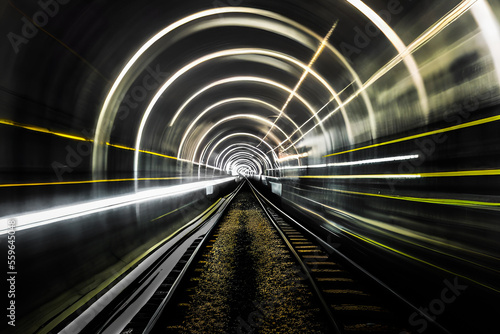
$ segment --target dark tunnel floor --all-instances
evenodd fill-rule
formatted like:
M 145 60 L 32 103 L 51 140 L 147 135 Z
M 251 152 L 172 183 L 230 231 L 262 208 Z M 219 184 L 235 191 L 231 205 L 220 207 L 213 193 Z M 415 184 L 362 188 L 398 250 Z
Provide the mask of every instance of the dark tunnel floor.
M 336 257 L 317 245 L 314 240 L 289 225 L 270 208 L 261 208 L 246 184 L 228 208 L 221 221 L 210 235 L 197 255 L 193 255 L 193 263 L 173 292 L 165 290 L 172 282 L 167 278 L 164 282 L 165 287 L 157 289 L 155 296 L 172 294 L 155 325 L 151 333 L 337 333 L 340 327 L 342 333 L 398 334 L 404 331 L 404 322 L 400 306 L 392 299 L 385 299 L 382 291 L 366 284 L 366 279 L 335 262 Z M 141 322 L 148 318 L 152 308 L 145 305 L 121 333 L 133 333 L 142 330 Z M 274 223 L 279 224 L 279 230 L 270 223 L 263 210 L 272 215 Z M 153 300 L 160 297 L 152 297 L 149 304 L 153 305 Z

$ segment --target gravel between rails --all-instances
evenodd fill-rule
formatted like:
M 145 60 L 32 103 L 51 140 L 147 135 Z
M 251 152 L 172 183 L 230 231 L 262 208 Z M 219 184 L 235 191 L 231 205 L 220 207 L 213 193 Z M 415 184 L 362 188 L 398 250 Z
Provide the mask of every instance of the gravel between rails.
M 248 189 L 243 188 L 231 206 L 217 230 L 218 235 L 209 253 L 204 255 L 204 265 L 202 274 L 198 279 L 198 284 L 191 294 L 181 326 L 169 327 L 169 332 L 186 333 L 325 333 L 326 329 L 319 309 L 299 268 L 294 262 L 285 245 L 267 219 Z

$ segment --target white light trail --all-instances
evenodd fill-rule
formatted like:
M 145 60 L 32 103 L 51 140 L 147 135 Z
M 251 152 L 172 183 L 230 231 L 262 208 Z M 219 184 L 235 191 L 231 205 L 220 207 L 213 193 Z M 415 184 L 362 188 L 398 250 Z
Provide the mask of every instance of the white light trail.
M 214 82 L 204 87 L 189 97 L 177 111 L 168 126 L 173 126 L 177 119 L 187 106 L 190 103 L 201 94 L 210 89 L 217 86 L 229 83 L 242 82 L 253 82 L 260 83 L 272 86 L 290 93 L 293 91 L 290 88 L 280 84 L 277 82 L 266 78 L 246 76 L 237 76 Z M 256 98 L 242 97 L 231 98 L 232 102 L 248 102 L 262 105 L 269 109 L 274 111 L 279 115 L 279 108 L 271 104 Z M 296 98 L 314 114 L 314 110 L 308 102 L 300 95 L 296 94 Z M 288 121 L 292 123 L 297 130 L 294 133 L 300 130 L 297 124 L 289 117 L 285 115 Z
M 488 48 L 493 62 L 495 66 L 496 75 L 498 84 L 500 84 L 500 26 L 491 7 L 486 0 L 479 0 L 471 8 L 472 15 L 480 28 Z
M 382 67 L 353 94 L 341 104 L 310 129 L 284 150 L 285 151 L 296 145 L 304 137 L 318 126 L 322 124 L 339 110 L 343 107 L 351 102 L 358 96 L 363 94 L 369 87 L 403 60 L 408 55 L 416 51 L 458 18 L 469 10 L 469 8 L 478 0 L 464 0 L 457 6 L 429 28 L 421 35 L 411 43 L 407 47 L 404 52 L 399 54 Z M 320 110 L 322 110 L 332 102 L 330 101 L 323 106 Z
M 228 163 L 224 163 L 227 156 L 236 151 L 241 152 L 250 152 L 256 156 L 261 158 L 264 163 L 267 167 L 265 169 L 270 168 L 273 166 L 269 158 L 265 154 L 265 153 L 258 149 L 250 145 L 244 147 L 243 144 L 234 144 L 229 146 L 220 153 L 217 157 L 214 164 L 223 170 L 225 170 L 224 166 Z M 221 160 L 219 164 L 219 159 Z
M 268 120 L 258 116 L 254 115 L 238 114 L 239 115 L 235 115 L 227 117 L 219 121 L 206 131 L 203 135 L 198 141 L 198 143 L 194 151 L 193 157 L 193 161 L 194 160 L 198 151 L 200 146 L 208 134 L 215 128 L 221 124 L 230 120 L 232 120 L 240 118 L 245 118 L 257 120 L 260 122 L 267 124 L 272 124 L 272 122 Z M 277 127 L 278 130 L 282 133 L 285 138 L 286 134 L 281 128 Z
M 242 13 L 264 17 L 286 24 L 295 29 L 272 29 L 267 25 L 256 25 L 254 22 L 250 27 L 274 32 L 280 34 L 309 48 L 314 49 L 313 43 L 309 39 L 314 39 L 321 41 L 323 38 L 310 29 L 284 16 L 268 11 L 259 9 L 243 7 L 224 7 L 222 8 L 212 9 L 199 12 L 185 17 L 175 22 L 161 30 L 139 48 L 125 65 L 116 79 L 107 95 L 100 112 L 96 126 L 94 139 L 95 147 L 93 151 L 92 164 L 93 173 L 99 172 L 103 161 L 101 156 L 103 152 L 100 145 L 103 145 L 108 139 L 111 128 L 112 121 L 118 110 L 120 96 L 124 95 L 121 90 L 125 89 L 128 81 L 125 79 L 134 66 L 145 52 L 162 38 L 176 29 L 195 20 L 206 18 L 212 16 L 214 17 L 221 14 Z M 331 45 L 327 43 L 326 47 L 340 60 L 340 62 L 352 76 L 357 84 L 361 87 L 361 81 L 359 77 L 342 53 Z M 362 91 L 361 94 L 368 111 L 370 123 L 376 135 L 376 125 L 371 102 L 367 94 Z M 217 20 L 218 24 L 222 25 L 226 24 L 226 20 Z M 134 168 L 137 168 L 137 164 L 134 164 Z M 248 19 L 244 22 L 250 22 Z M 137 172 L 135 176 L 137 179 Z
M 325 80 L 315 71 L 309 68 L 304 64 L 294 58 L 282 53 L 270 50 L 262 49 L 241 48 L 237 49 L 232 49 L 216 52 L 199 58 L 186 65 L 175 73 L 162 85 L 148 105 L 142 117 L 137 134 L 135 146 L 136 150 L 134 154 L 134 174 L 137 179 L 138 169 L 139 151 L 145 126 L 154 107 L 166 90 L 179 78 L 197 66 L 209 61 L 217 58 L 238 55 L 254 54 L 272 57 L 285 60 L 302 68 L 323 84 L 330 91 L 334 91 Z M 314 111 L 311 107 L 312 114 L 315 115 Z M 296 96 L 295 92 L 292 96 Z
M 261 138 L 255 135 L 254 134 L 241 132 L 242 133 L 235 133 L 227 136 L 219 140 L 214 146 L 208 155 L 206 162 L 207 161 L 208 162 L 215 149 L 223 142 L 230 138 L 232 138 L 238 136 L 244 136 L 254 138 L 260 141 Z M 277 155 L 273 152 L 273 155 L 276 161 L 278 159 Z M 204 160 L 203 159 L 204 153 L 202 153 L 200 157 L 200 161 Z M 272 147 L 266 142 L 263 143 L 272 149 Z M 204 152 L 207 150 L 208 144 L 203 150 L 202 152 Z M 193 160 L 195 160 L 194 157 Z
M 179 185 L 164 187 L 141 191 L 132 194 L 117 196 L 109 198 L 84 202 L 77 204 L 62 206 L 46 210 L 36 211 L 25 214 L 13 215 L 0 219 L 2 223 L 10 218 L 15 219 L 16 223 L 15 229 L 19 231 L 67 220 L 84 217 L 92 214 L 110 210 L 167 197 L 183 194 L 206 188 L 207 186 L 225 183 L 235 179 L 231 177 L 213 181 L 205 181 Z M 9 228 L 1 228 L 0 235 L 8 233 Z M 2 226 L 7 226 L 7 224 L 2 224 Z
M 308 157 L 308 153 L 304 153 L 302 154 L 292 155 L 281 158 L 280 158 L 276 161 L 280 162 L 283 162 L 291 160 L 299 160 L 297 159 Z
M 196 125 L 200 118 L 210 111 L 222 105 L 234 102 L 239 101 L 239 97 L 235 99 L 229 99 L 218 102 L 207 108 L 194 119 L 186 130 L 179 145 L 178 156 L 181 156 L 182 151 L 185 143 L 191 131 Z M 272 124 L 272 122 L 262 117 L 256 115 L 250 114 L 237 114 L 225 118 L 219 121 L 215 124 L 208 130 L 205 133 L 198 141 L 198 143 L 195 149 L 194 157 L 198 149 L 201 144 L 208 133 L 216 127 L 225 122 L 237 118 L 248 118 L 252 119 L 257 120 L 262 123 Z M 288 136 L 281 128 L 277 127 L 278 130 L 286 137 Z
M 398 52 L 400 54 L 404 54 L 407 48 L 404 43 L 390 26 L 374 11 L 368 6 L 360 0 L 346 0 L 364 15 L 382 31 L 382 32 L 389 40 Z M 427 93 L 424 84 L 423 80 L 420 74 L 418 66 L 415 60 L 411 54 L 406 54 L 402 58 L 412 78 L 418 93 L 421 103 L 422 109 L 426 117 L 428 117 L 429 110 Z
M 419 158 L 419 155 L 403 155 L 405 156 L 400 156 L 381 158 L 369 159 L 356 161 L 336 163 L 320 164 L 315 165 L 297 166 L 289 166 L 281 167 L 274 169 L 270 170 L 277 170 L 300 169 L 315 168 L 336 167 L 353 166 L 360 165 L 381 163 L 401 161 L 410 160 Z
M 304 68 L 304 71 L 301 77 L 281 109 L 277 119 L 276 119 L 266 135 L 263 137 L 262 141 L 264 141 L 272 130 L 279 119 L 285 111 L 292 99 L 294 95 L 299 89 L 309 73 L 311 72 L 312 67 L 323 51 L 328 41 L 336 27 L 338 23 L 338 19 L 333 25 L 327 34 L 321 42 L 318 48 L 306 68 Z M 337 96 L 336 92 L 330 87 L 330 93 L 332 97 Z

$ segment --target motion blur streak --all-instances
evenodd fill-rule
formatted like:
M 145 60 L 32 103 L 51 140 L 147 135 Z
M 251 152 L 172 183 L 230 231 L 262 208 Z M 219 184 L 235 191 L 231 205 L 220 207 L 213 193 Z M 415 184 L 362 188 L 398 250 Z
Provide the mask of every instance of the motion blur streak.
M 383 67 L 378 70 L 376 74 L 363 84 L 363 86 L 347 99 L 339 106 L 308 131 L 300 138 L 285 149 L 285 151 L 296 144 L 316 127 L 322 124 L 335 113 L 343 107 L 350 103 L 378 80 L 396 66 L 400 62 L 405 59 L 406 56 L 411 54 L 426 43 L 452 22 L 465 13 L 477 0 L 469 1 L 463 1 L 463 2 L 439 21 L 416 40 L 409 45 L 405 50 Z M 330 104 L 331 100 L 321 108 L 317 113 Z
M 196 125 L 201 118 L 207 113 L 216 108 L 222 105 L 235 102 L 247 101 L 261 103 L 265 104 L 266 103 L 258 100 L 241 98 L 232 98 L 234 99 L 229 99 L 217 102 L 216 104 L 210 106 L 206 109 L 201 112 L 196 119 L 194 119 L 186 130 L 179 145 L 178 156 L 181 156 L 183 147 L 186 140 L 192 130 Z M 262 121 L 269 122 L 262 118 L 255 115 L 247 115 L 249 116 L 241 115 L 229 116 L 232 117 L 248 117 L 258 119 Z M 280 128 L 277 129 L 286 136 L 285 132 Z M 220 121 L 216 124 L 218 124 L 222 121 Z M 207 133 L 210 131 L 209 129 Z
M 371 159 L 356 161 L 345 162 L 339 163 L 333 163 L 314 165 L 309 165 L 301 167 L 282 167 L 277 169 L 286 169 L 309 168 L 318 168 L 333 167 L 352 166 L 370 164 L 384 163 L 389 162 L 409 160 L 414 159 L 418 159 L 420 155 L 407 155 L 405 156 L 401 156 L 382 158 Z M 297 157 L 306 157 L 309 155 L 302 155 L 300 156 L 294 156 Z M 278 161 L 285 161 L 289 159 L 283 158 Z
M 491 290 L 500 294 L 500 290 L 469 277 L 455 272 L 444 267 L 440 266 L 428 261 L 412 255 L 385 244 L 364 236 L 358 233 L 349 230 L 327 220 L 326 220 L 329 224 L 347 234 L 362 241 L 390 251 L 406 257 L 410 259 L 424 264 L 435 268 L 442 271 L 465 279 L 480 285 Z M 336 209 L 323 204 L 320 204 L 328 209 L 335 210 Z
M 13 121 L 7 120 L 0 120 L 0 124 L 9 125 L 25 129 L 27 130 L 45 133 L 65 138 L 81 141 L 93 142 L 93 140 L 91 139 L 73 135 L 52 131 L 48 129 L 43 128 L 32 125 L 22 124 Z M 163 157 L 173 159 L 177 158 L 173 157 L 154 152 L 147 151 L 143 150 L 139 150 L 139 152 Z M 106 142 L 107 146 L 113 147 L 121 149 L 135 151 L 135 149 L 121 145 L 113 144 Z
M 161 187 L 157 189 L 147 190 L 142 191 L 132 194 L 101 200 L 87 202 L 79 204 L 25 214 L 16 217 L 16 221 L 17 230 L 22 230 L 41 226 L 65 220 L 68 220 L 100 212 L 114 209 L 147 201 L 151 201 L 175 195 L 179 195 L 212 186 L 233 181 L 235 178 L 227 178 L 216 181 L 206 181 L 167 187 Z M 0 229 L 0 234 L 8 234 L 9 228 Z M 5 221 L 6 217 L 0 220 Z
M 45 128 L 37 127 L 37 126 L 18 123 L 10 120 L 0 119 L 0 124 L 8 125 L 17 127 L 32 131 L 40 132 L 71 139 L 75 140 L 84 141 L 88 141 L 92 142 L 92 140 L 83 137 L 66 134 L 58 132 L 55 132 Z
M 500 115 L 498 116 L 494 116 L 479 120 L 466 123 L 437 130 L 431 131 L 402 138 L 380 143 L 362 147 L 345 151 L 330 154 L 323 157 L 335 156 L 357 151 L 378 147 L 386 145 L 393 144 L 420 138 L 457 130 L 464 129 L 470 127 L 481 125 L 500 120 Z
M 223 204 L 245 178 L 274 205 L 365 270 L 414 306 L 436 311 L 430 316 L 450 333 L 497 333 L 500 310 L 500 73 L 500 0 L 349 0 L 341 1 L 197 0 L 175 1 L 153 0 L 60 0 L 18 1 L 0 8 L 0 125 L 0 245 L 7 245 L 15 232 L 16 262 L 19 266 L 15 334 L 61 332 L 65 326 L 101 302 L 108 288 L 129 282 L 138 258 L 201 216 L 216 203 Z M 458 282 L 460 297 L 442 309 L 436 302 L 445 282 Z M 407 332 L 420 332 L 411 313 L 402 310 L 402 325 Z
M 500 169 L 495 169 L 491 170 L 485 170 L 463 171 L 456 171 L 440 172 L 430 173 L 408 174 L 388 174 L 356 175 L 327 175 L 301 176 L 300 178 L 336 179 L 345 178 L 386 178 L 410 178 L 433 177 L 454 177 L 477 176 L 491 176 L 500 175 Z
M 149 104 L 142 117 L 136 139 L 136 150 L 134 167 L 137 172 L 139 161 L 139 157 L 138 152 L 140 149 L 143 132 L 149 117 L 154 107 L 160 98 L 173 83 L 184 74 L 198 66 L 204 63 L 217 58 L 237 55 L 254 54 L 260 54 L 285 59 L 303 68 L 308 73 L 310 73 L 331 91 L 331 89 L 324 79 L 320 77 L 317 73 L 310 68 L 294 59 L 283 54 L 267 50 L 253 49 L 232 49 L 218 52 L 202 57 L 188 64 L 171 76 L 159 90 Z M 296 90 L 292 91 L 290 99 L 296 96 Z M 283 107 L 279 116 L 283 113 Z
M 478 208 L 488 209 L 491 207 L 499 207 L 500 203 L 494 202 L 485 202 L 465 200 L 454 199 L 434 198 L 422 198 L 402 196 L 395 196 L 380 194 L 370 193 L 366 193 L 351 191 L 341 190 L 337 189 L 321 188 L 325 190 L 346 194 L 368 196 L 407 201 L 445 205 L 464 206 Z
M 90 183 L 122 182 L 133 181 L 136 179 L 119 179 L 97 180 L 74 181 L 60 182 L 36 183 L 29 183 L 7 184 L 0 184 L 0 187 L 12 187 L 35 186 L 59 185 L 89 184 Z M 150 181 L 169 180 L 182 179 L 179 177 L 165 177 L 163 178 L 139 178 L 138 181 Z
M 500 28 L 496 21 L 493 11 L 491 7 L 486 0 L 478 0 L 471 8 L 471 10 L 475 20 L 481 29 L 483 35 L 491 54 L 500 54 L 500 44 L 494 42 L 500 40 Z M 497 76 L 497 80 L 500 84 L 500 57 L 494 57 L 493 61 L 495 65 L 495 69 Z
M 403 54 L 406 50 L 406 46 L 396 33 L 390 27 L 384 20 L 369 7 L 360 0 L 346 0 L 355 7 L 377 26 L 390 41 L 400 54 Z M 419 68 L 412 55 L 411 54 L 402 58 L 417 88 L 421 104 L 425 114 L 429 114 L 428 100 L 424 85 L 423 80 L 419 72 Z
M 285 112 L 286 109 L 294 96 L 299 89 L 309 73 L 312 67 L 316 61 L 323 51 L 338 22 L 338 19 L 333 25 L 327 34 L 321 42 L 317 50 L 310 61 L 292 92 L 281 109 L 278 116 L 271 127 L 267 133 L 262 139 L 263 142 L 272 130 L 279 119 Z M 332 95 L 337 96 L 337 94 L 331 90 Z M 288 136 L 287 140 L 290 138 Z

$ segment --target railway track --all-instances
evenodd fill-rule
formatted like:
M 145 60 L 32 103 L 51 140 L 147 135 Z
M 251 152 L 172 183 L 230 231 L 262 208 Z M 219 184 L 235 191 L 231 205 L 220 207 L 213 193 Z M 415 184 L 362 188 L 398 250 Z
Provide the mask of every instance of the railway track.
M 217 222 L 194 240 L 147 301 L 118 333 L 123 334 L 148 333 L 373 333 L 383 334 L 396 333 L 411 333 L 403 316 L 413 307 L 381 283 L 375 280 L 337 251 L 335 245 L 328 244 L 286 215 L 260 194 L 247 182 L 239 187 L 229 198 Z M 111 332 L 103 329 L 95 332 L 100 333 Z M 436 326 L 439 332 L 448 332 Z

